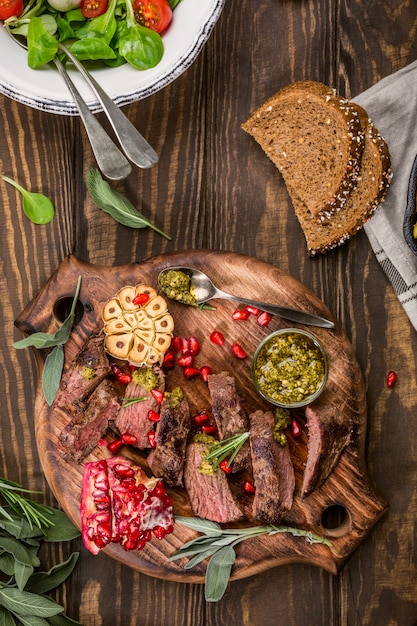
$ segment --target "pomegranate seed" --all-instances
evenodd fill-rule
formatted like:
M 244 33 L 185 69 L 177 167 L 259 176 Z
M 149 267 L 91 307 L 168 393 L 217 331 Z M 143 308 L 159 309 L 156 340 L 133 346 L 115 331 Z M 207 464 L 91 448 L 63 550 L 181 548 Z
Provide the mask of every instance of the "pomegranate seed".
M 195 425 L 199 427 L 206 423 L 210 420 L 210 416 L 203 412 L 196 415 L 192 418 Z
M 392 370 L 388 372 L 386 379 L 386 383 L 389 388 L 393 388 L 396 383 L 397 379 L 397 374 L 393 371 Z
M 128 433 L 124 433 L 121 438 L 122 442 L 126 445 L 135 445 L 137 442 L 138 441 L 136 436 Z
M 181 348 L 181 338 L 175 335 L 172 338 L 171 344 L 175 352 L 180 352 Z
M 150 299 L 150 294 L 148 293 L 140 293 L 133 298 L 132 303 L 136 306 L 142 305 L 147 303 Z
M 198 368 L 192 367 L 185 367 L 183 371 L 184 376 L 187 380 L 195 377 L 199 375 L 200 374 L 200 370 Z
M 270 322 L 272 318 L 271 314 L 263 310 L 257 318 L 257 323 L 262 327 L 263 327 L 267 326 Z
M 117 378 L 118 382 L 125 384 L 129 384 L 132 380 L 132 378 L 131 374 L 123 373 L 117 376 Z
M 218 431 L 217 430 L 216 426 L 207 424 L 206 424 L 201 427 L 202 432 L 209 435 L 213 434 Z
M 173 352 L 169 351 L 167 351 L 164 356 L 163 359 L 162 367 L 167 370 L 173 369 L 175 365 L 175 357 Z
M 196 356 L 200 351 L 200 344 L 198 338 L 195 336 L 191 336 L 189 339 L 189 351 L 191 355 Z
M 243 321 L 248 319 L 250 314 L 246 309 L 236 309 L 232 314 L 232 319 L 235 320 L 243 320 Z
M 150 409 L 147 414 L 147 418 L 151 421 L 154 422 L 158 422 L 160 419 L 160 414 L 157 412 L 151 409 Z
M 226 474 L 230 474 L 232 471 L 232 469 L 230 465 L 229 467 L 228 460 L 229 459 L 223 459 L 219 465 L 219 466 Z
M 114 364 L 113 363 L 112 368 L 113 374 L 117 377 L 122 374 L 124 373 L 122 369 L 118 366 Z
M 253 315 L 257 317 L 261 312 L 261 311 L 259 308 L 252 305 L 246 305 L 245 308 L 248 312 L 248 313 Z
M 211 341 L 215 344 L 220 346 L 224 345 L 225 341 L 224 335 L 223 335 L 220 331 L 216 330 L 210 334 L 210 341 Z
M 134 476 L 134 470 L 130 467 L 127 465 L 122 464 L 124 463 L 117 463 L 113 468 L 114 472 L 118 477 L 123 478 L 130 478 Z
M 297 420 L 294 417 L 291 421 L 291 433 L 294 438 L 298 438 L 301 435 L 302 431 L 301 427 Z
M 182 367 L 187 367 L 192 366 L 194 359 L 193 355 L 189 354 L 187 355 L 182 355 L 177 359 L 178 364 Z
M 212 374 L 212 368 L 209 366 L 202 366 L 200 369 L 200 375 L 203 381 L 206 382 L 208 381 L 208 377 Z
M 151 448 L 155 448 L 157 444 L 156 439 L 156 435 L 155 431 L 150 431 L 147 433 L 147 437 Z
M 252 481 L 248 480 L 245 480 L 243 484 L 243 490 L 247 493 L 251 494 L 255 493 L 255 487 Z
M 155 526 L 157 527 L 153 528 L 153 532 L 154 536 L 158 539 L 162 539 L 164 538 L 166 534 L 166 530 L 163 527 L 159 526 Z
M 108 444 L 108 449 L 112 454 L 116 454 L 120 449 L 123 445 L 123 442 L 121 438 L 116 440 Z
M 162 403 L 164 399 L 164 392 L 158 389 L 152 389 L 151 392 L 151 394 L 158 404 L 162 404 Z
M 248 356 L 240 344 L 236 343 L 230 346 L 231 350 L 235 357 L 239 358 L 240 359 L 244 359 Z
M 187 356 L 187 355 L 191 355 L 190 342 L 188 338 L 182 338 L 181 341 L 181 345 L 180 350 L 181 354 Z

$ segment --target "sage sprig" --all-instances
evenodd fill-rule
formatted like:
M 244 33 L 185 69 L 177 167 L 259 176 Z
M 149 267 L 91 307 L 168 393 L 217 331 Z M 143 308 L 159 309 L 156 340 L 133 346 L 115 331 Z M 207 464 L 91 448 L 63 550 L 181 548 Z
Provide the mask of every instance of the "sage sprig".
M 170 236 L 159 229 L 155 226 L 142 214 L 137 210 L 127 197 L 112 188 L 110 184 L 103 178 L 97 168 L 90 166 L 86 180 L 88 189 L 91 197 L 96 206 L 113 217 L 118 222 L 131 228 L 142 228 L 149 227 L 167 239 L 171 240 Z
M 0 495 L 7 504 L 12 493 L 11 505 L 0 506 L 0 624 L 14 625 L 23 624 L 30 626 L 51 625 L 70 626 L 80 624 L 64 615 L 64 607 L 45 595 L 66 580 L 75 567 L 79 555 L 75 552 L 65 561 L 54 566 L 48 571 L 39 571 L 40 561 L 38 554 L 43 542 L 71 540 L 79 536 L 79 531 L 62 511 L 33 502 L 21 494 L 38 493 L 24 488 L 17 483 L 0 478 Z
M 199 518 L 175 516 L 176 521 L 202 534 L 202 535 L 186 543 L 168 559 L 174 561 L 186 557 L 191 557 L 183 569 L 190 569 L 207 558 L 210 559 L 207 566 L 205 578 L 205 598 L 207 602 L 215 602 L 221 600 L 228 586 L 232 568 L 236 558 L 235 546 L 245 540 L 262 535 L 272 535 L 280 533 L 287 533 L 297 537 L 302 537 L 310 544 L 319 543 L 331 548 L 332 543 L 324 537 L 315 534 L 309 531 L 288 526 L 267 525 L 233 529 L 224 529 L 217 523 Z
M 81 286 L 81 276 L 79 276 L 74 297 L 70 311 L 67 317 L 62 323 L 55 333 L 36 332 L 23 339 L 13 343 L 13 347 L 20 349 L 31 347 L 42 349 L 52 348 L 51 352 L 46 357 L 42 374 L 42 386 L 45 399 L 49 406 L 52 405 L 59 387 L 64 364 L 64 345 L 68 340 L 71 332 L 75 317 L 75 310 Z
M 249 431 L 240 433 L 229 438 L 208 445 L 208 452 L 204 457 L 204 461 L 209 462 L 215 471 L 222 462 L 227 459 L 227 467 L 231 466 L 239 451 L 250 435 Z

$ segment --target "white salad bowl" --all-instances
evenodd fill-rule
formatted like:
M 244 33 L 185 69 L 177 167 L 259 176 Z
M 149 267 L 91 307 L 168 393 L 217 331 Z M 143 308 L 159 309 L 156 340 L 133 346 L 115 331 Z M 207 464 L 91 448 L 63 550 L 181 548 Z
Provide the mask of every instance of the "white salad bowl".
M 172 23 L 163 35 L 164 53 L 162 60 L 156 67 L 145 71 L 138 70 L 127 64 L 113 68 L 103 66 L 90 72 L 117 105 L 122 106 L 147 97 L 168 85 L 188 69 L 200 52 L 208 38 L 222 10 L 225 0 L 182 0 L 175 9 Z M 27 52 L 16 44 L 7 33 L 5 28 L 0 26 L 0 47 L 4 61 L 0 65 L 0 93 L 5 95 L 21 103 L 37 109 L 64 115 L 78 115 L 77 110 L 65 84 L 54 66 L 46 66 L 34 71 L 27 65 Z M 93 112 L 101 111 L 101 105 L 77 71 L 69 69 L 72 79 Z

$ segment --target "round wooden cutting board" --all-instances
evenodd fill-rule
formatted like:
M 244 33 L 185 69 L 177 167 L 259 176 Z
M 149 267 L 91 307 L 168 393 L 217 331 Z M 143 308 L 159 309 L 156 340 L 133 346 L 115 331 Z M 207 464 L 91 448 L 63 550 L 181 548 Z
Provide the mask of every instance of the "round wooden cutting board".
M 364 452 L 367 418 L 364 382 L 352 347 L 338 324 L 331 330 L 314 327 L 304 327 L 274 316 L 267 328 L 261 327 L 253 315 L 246 321 L 233 321 L 231 315 L 238 304 L 225 300 L 211 301 L 216 310 L 202 310 L 168 301 L 169 309 L 175 320 L 175 333 L 181 337 L 198 336 L 202 347 L 195 366 L 210 365 L 215 373 L 226 370 L 235 377 L 237 389 L 248 411 L 272 408 L 255 392 L 250 373 L 251 356 L 260 340 L 274 330 L 290 326 L 304 328 L 318 337 L 328 353 L 330 368 L 325 393 L 329 402 L 344 409 L 354 425 L 351 441 L 329 478 L 307 498 L 301 499 L 300 492 L 308 445 L 308 432 L 304 425 L 301 438 L 289 441 L 296 476 L 296 491 L 293 507 L 281 523 L 308 530 L 331 540 L 332 546 L 308 543 L 304 538 L 285 534 L 258 537 L 244 542 L 237 547 L 238 555 L 231 578 L 242 578 L 284 563 L 303 562 L 318 565 L 333 573 L 337 572 L 386 510 L 386 504 L 376 494 L 367 473 Z M 83 306 L 82 315 L 65 347 L 65 364 L 72 362 L 89 336 L 102 328 L 101 313 L 104 303 L 123 286 L 145 283 L 156 288 L 159 271 L 170 266 L 187 266 L 204 270 L 217 286 L 229 293 L 300 309 L 335 320 L 322 302 L 299 282 L 278 268 L 253 258 L 233 253 L 196 250 L 155 257 L 142 263 L 116 267 L 101 267 L 87 264 L 72 256 L 65 259 L 36 298 L 25 308 L 16 321 L 16 326 L 26 335 L 37 331 L 54 332 L 64 318 L 58 313 L 73 299 L 78 277 L 83 276 L 79 301 Z M 47 405 L 39 385 L 35 408 L 35 420 L 37 443 L 45 475 L 60 505 L 76 525 L 80 527 L 79 503 L 84 465 L 65 461 L 58 450 L 57 441 L 64 424 L 62 416 Z M 174 533 L 159 541 L 154 539 L 140 552 L 128 552 L 115 543 L 104 549 L 108 555 L 139 571 L 155 577 L 185 582 L 204 582 L 206 561 L 191 570 L 184 570 L 184 561 L 169 562 L 168 558 L 185 542 L 197 535 L 181 523 L 176 523 Z M 193 414 L 210 407 L 207 385 L 200 379 L 185 380 L 181 369 L 177 366 L 167 374 L 166 389 L 181 385 L 186 394 Z M 184 489 L 170 489 L 176 515 L 192 516 L 187 494 Z M 147 471 L 146 454 L 126 447 L 123 452 Z M 227 345 L 220 347 L 210 342 L 209 336 L 213 329 L 222 330 Z M 233 342 L 239 342 L 249 355 L 245 360 L 236 359 L 229 348 Z M 108 455 L 107 447 L 99 446 L 85 459 L 91 461 Z M 41 351 L 35 351 L 40 375 L 46 355 Z

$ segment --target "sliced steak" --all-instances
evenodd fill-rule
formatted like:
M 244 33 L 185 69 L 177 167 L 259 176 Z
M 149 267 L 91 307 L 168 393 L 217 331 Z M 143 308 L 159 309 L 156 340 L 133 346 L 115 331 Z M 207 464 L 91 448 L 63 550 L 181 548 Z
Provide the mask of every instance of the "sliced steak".
M 306 407 L 305 412 L 308 430 L 308 440 L 307 459 L 300 496 L 305 497 L 309 495 L 326 480 L 336 465 L 344 448 L 349 444 L 353 426 L 352 422 L 337 408 L 326 404 L 319 399 Z
M 187 441 L 191 426 L 191 416 L 188 401 L 183 394 L 179 402 L 174 398 L 177 396 L 168 396 L 162 403 L 160 413 L 160 419 L 157 423 L 156 432 L 156 446 L 150 453 L 147 460 L 150 468 L 154 476 L 162 477 L 168 486 L 182 486 L 183 470 L 185 458 Z
M 102 335 L 95 335 L 90 338 L 75 359 L 63 374 L 58 392 L 54 402 L 54 407 L 63 407 L 73 402 L 82 400 L 94 390 L 102 380 L 108 376 L 111 372 L 111 368 L 104 349 L 104 339 Z
M 207 445 L 193 442 L 187 446 L 185 469 L 184 470 L 184 483 L 189 496 L 192 510 L 195 515 L 205 519 L 221 523 L 232 522 L 236 521 L 242 518 L 243 514 L 231 492 L 226 475 L 222 470 L 218 470 L 212 475 L 203 474 L 199 471 L 202 461 L 207 449 Z
M 66 458 L 80 462 L 92 451 L 106 431 L 110 421 L 114 420 L 120 407 L 117 393 L 111 381 L 103 380 L 85 402 L 75 403 L 63 409 L 57 409 L 64 412 L 70 417 L 70 421 L 60 434 L 59 441 L 63 449 L 63 453 Z
M 208 387 L 211 398 L 212 410 L 219 434 L 221 440 L 226 439 L 240 433 L 249 431 L 249 423 L 247 415 L 242 406 L 242 401 L 236 390 L 235 379 L 225 371 L 216 374 L 213 374 L 208 377 Z M 231 468 L 233 473 L 248 466 L 250 456 L 249 442 L 245 442 L 232 464 Z
M 126 406 L 122 406 L 115 420 L 115 424 L 121 434 L 129 433 L 137 438 L 137 442 L 134 446 L 140 449 L 146 449 L 151 447 L 149 441 L 148 434 L 153 428 L 153 424 L 148 418 L 149 409 L 159 413 L 160 406 L 157 401 L 150 392 L 139 384 L 132 382 L 125 387 L 124 400 L 139 398 L 143 398 L 143 400 Z M 154 366 L 153 368 L 159 379 L 158 389 L 164 392 L 165 386 L 165 377 L 162 371 L 158 366 Z
M 255 493 L 252 506 L 251 517 L 257 521 L 265 523 L 278 523 L 285 511 L 290 510 L 292 506 L 295 486 L 295 475 L 288 444 L 283 446 L 276 443 L 273 437 L 274 423 L 274 417 L 271 411 L 264 412 L 259 410 L 249 415 L 251 429 L 250 434 L 250 443 L 253 475 L 255 487 Z

